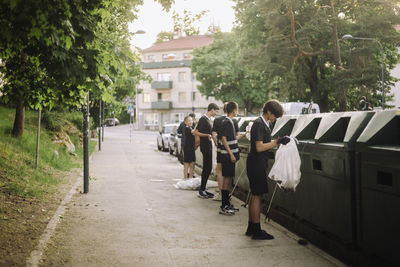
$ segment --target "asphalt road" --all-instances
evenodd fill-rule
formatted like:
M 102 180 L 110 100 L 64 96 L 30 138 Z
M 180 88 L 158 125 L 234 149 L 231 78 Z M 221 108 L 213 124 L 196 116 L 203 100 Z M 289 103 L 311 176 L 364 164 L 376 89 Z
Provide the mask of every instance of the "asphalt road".
M 129 126 L 106 127 L 102 151 L 93 154 L 90 166 L 90 190 L 88 194 L 75 193 L 42 258 L 41 265 L 46 266 L 308 266 L 344 266 L 340 262 L 311 245 L 302 246 L 297 243 L 298 237 L 274 223 L 263 224 L 263 228 L 275 236 L 275 241 L 255 241 L 244 235 L 247 224 L 247 209 L 243 208 L 233 217 L 218 214 L 220 203 L 210 200 L 198 199 L 196 191 L 177 190 L 173 186 L 181 176 L 183 166 L 166 152 L 157 152 L 155 132 L 133 132 L 131 144 L 129 140 Z M 236 207 L 242 204 L 237 200 L 233 200 Z

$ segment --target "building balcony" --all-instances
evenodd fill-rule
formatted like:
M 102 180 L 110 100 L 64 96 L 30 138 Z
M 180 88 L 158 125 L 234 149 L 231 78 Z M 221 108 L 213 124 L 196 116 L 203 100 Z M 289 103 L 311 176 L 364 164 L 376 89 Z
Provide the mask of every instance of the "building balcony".
M 172 81 L 154 81 L 153 83 L 152 81 L 151 88 L 154 89 L 171 89 L 172 87 Z
M 157 102 L 152 102 L 151 104 L 151 108 L 154 109 L 164 109 L 168 110 L 172 109 L 172 101 L 155 101 Z
M 170 68 L 189 67 L 191 67 L 191 60 L 179 60 L 177 61 L 171 61 L 153 62 L 142 62 L 141 65 L 142 69 L 151 69 Z

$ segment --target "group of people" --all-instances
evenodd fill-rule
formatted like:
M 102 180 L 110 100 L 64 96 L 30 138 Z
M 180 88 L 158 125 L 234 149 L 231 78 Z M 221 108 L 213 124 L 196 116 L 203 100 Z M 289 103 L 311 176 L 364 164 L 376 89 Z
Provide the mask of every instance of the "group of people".
M 238 113 L 238 103 L 230 101 L 224 104 L 224 115 L 218 117 L 212 122 L 211 118 L 216 116 L 219 111 L 219 107 L 214 103 L 209 104 L 206 112 L 196 123 L 194 114 L 189 114 L 179 128 L 178 132 L 182 133 L 182 143 L 184 158 L 184 178 L 193 177 L 195 162 L 195 151 L 199 145 L 203 158 L 203 166 L 201 176 L 201 185 L 198 193 L 198 197 L 204 199 L 212 198 L 214 200 L 222 202 L 220 209 L 220 214 L 232 216 L 240 210 L 230 203 L 230 191 L 233 179 L 235 176 L 235 164 L 240 158 L 238 142 L 245 134 L 240 134 L 237 122 L 234 118 Z M 271 128 L 270 124 L 283 115 L 283 108 L 277 100 L 269 100 L 264 104 L 262 115 L 254 121 L 250 133 L 250 139 L 251 145 L 246 164 L 247 174 L 249 180 L 251 193 L 248 210 L 249 215 L 248 226 L 245 234 L 257 240 L 267 240 L 275 238 L 260 228 L 260 221 L 262 195 L 268 192 L 267 178 L 268 158 L 267 151 L 282 144 L 286 144 L 290 139 L 286 137 L 278 138 L 271 141 Z M 206 190 L 207 182 L 212 170 L 212 142 L 214 142 L 217 148 L 217 164 L 216 169 L 219 192 L 221 192 L 214 195 Z

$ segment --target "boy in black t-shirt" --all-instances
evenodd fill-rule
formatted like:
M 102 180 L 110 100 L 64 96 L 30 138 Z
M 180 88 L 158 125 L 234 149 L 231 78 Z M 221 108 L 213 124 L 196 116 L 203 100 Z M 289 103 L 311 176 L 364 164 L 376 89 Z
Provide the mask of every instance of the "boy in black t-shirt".
M 213 117 L 218 113 L 219 107 L 214 102 L 208 105 L 207 112 L 200 118 L 194 131 L 194 134 L 200 137 L 200 150 L 203 156 L 203 165 L 201 177 L 201 184 L 199 192 L 199 198 L 211 198 L 215 195 L 206 190 L 206 185 L 210 174 L 212 169 L 212 142 L 211 144 L 212 136 L 211 137 L 212 128 L 211 117 Z
M 278 138 L 273 141 L 271 139 L 271 130 L 268 122 L 274 122 L 275 120 L 283 115 L 283 108 L 277 100 L 270 100 L 264 104 L 262 116 L 255 120 L 250 131 L 251 137 L 250 139 L 251 145 L 246 164 L 247 172 L 252 196 L 251 196 L 248 209 L 249 217 L 248 227 L 246 233 L 247 236 L 252 236 L 253 239 L 260 240 L 264 240 L 273 239 L 274 237 L 260 228 L 260 218 L 262 195 L 268 192 L 267 176 L 268 160 L 268 153 L 267 151 L 281 144 L 285 144 L 291 140 L 287 137 Z
M 234 124 L 233 119 L 237 114 L 238 110 L 238 106 L 236 102 L 228 102 L 226 106 L 227 116 L 222 123 L 221 132 L 221 139 L 222 145 L 221 149 L 222 165 L 222 172 L 223 180 L 221 193 L 222 195 L 222 202 L 220 214 L 227 215 L 234 215 L 234 212 L 239 210 L 232 206 L 229 199 L 229 190 L 232 183 L 232 180 L 235 175 L 235 164 L 239 159 L 239 150 L 237 138 L 237 132 Z

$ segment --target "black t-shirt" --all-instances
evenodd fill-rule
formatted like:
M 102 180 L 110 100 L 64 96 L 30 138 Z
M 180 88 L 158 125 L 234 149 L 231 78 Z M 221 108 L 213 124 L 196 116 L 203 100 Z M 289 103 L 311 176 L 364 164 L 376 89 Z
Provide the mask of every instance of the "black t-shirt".
M 221 139 L 224 135 L 226 137 L 230 150 L 232 151 L 238 161 L 239 158 L 239 149 L 237 139 L 236 137 L 237 129 L 235 126 L 235 123 L 228 118 L 225 118 L 222 123 L 221 132 Z M 221 140 L 221 153 L 222 154 L 227 154 L 229 155 L 227 151 L 223 145 Z
M 194 129 L 190 128 L 192 127 L 186 126 L 183 131 L 183 135 L 187 136 L 185 138 L 184 148 L 188 149 L 189 148 L 193 148 L 194 151 L 195 143 L 195 138 L 193 134 L 190 132 Z
M 270 128 L 269 128 L 261 117 L 258 117 L 254 122 L 251 129 L 250 134 L 251 143 L 250 154 L 259 156 L 263 156 L 264 158 L 268 158 L 268 151 L 258 152 L 257 153 L 256 146 L 256 141 L 262 141 L 263 143 L 267 143 L 271 142 L 271 132 Z
M 200 133 L 206 134 L 210 134 L 211 135 L 212 128 L 210 119 L 203 115 L 199 120 L 198 122 L 197 129 Z M 200 137 L 200 148 L 201 150 L 206 149 L 212 149 L 212 144 L 208 137 Z
M 184 121 L 182 121 L 177 130 L 177 133 L 182 135 L 181 138 L 181 142 L 182 146 L 184 146 L 185 140 L 185 131 L 186 125 Z
M 221 137 L 222 131 L 221 133 L 222 124 L 223 120 L 227 117 L 224 115 L 222 116 L 220 116 L 214 119 L 213 125 L 212 132 L 216 132 L 217 134 L 217 139 L 220 140 L 222 136 Z

